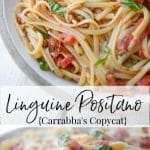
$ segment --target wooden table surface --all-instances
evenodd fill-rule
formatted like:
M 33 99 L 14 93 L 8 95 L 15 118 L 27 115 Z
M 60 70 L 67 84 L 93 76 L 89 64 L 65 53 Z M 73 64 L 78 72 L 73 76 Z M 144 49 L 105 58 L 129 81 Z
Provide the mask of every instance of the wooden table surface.
M 0 35 L 0 83 L 1 87 L 3 85 L 19 85 L 17 86 L 22 85 L 34 85 L 33 81 L 30 80 L 20 69 L 15 63 L 9 54 L 7 50 L 1 37 Z

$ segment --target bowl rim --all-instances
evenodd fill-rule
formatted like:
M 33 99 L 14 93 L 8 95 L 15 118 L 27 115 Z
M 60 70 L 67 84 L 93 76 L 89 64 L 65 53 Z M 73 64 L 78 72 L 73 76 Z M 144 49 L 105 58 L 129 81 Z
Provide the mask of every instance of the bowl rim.
M 10 36 L 9 35 L 8 37 L 9 33 L 7 26 L 5 15 L 4 2 L 6 0 L 1 0 L 2 4 L 1 6 L 0 4 L 0 10 L 3 10 L 1 11 L 0 12 L 0 35 L 3 42 L 9 54 L 15 63 L 22 71 L 31 81 L 33 81 L 34 84 L 45 86 L 53 86 L 55 85 L 51 82 L 49 82 L 45 79 L 40 76 L 41 75 L 37 73 L 23 58 L 22 60 L 22 56 L 19 53 L 12 40 Z M 26 68 L 28 69 L 25 69 Z
M 24 130 L 25 132 L 25 128 L 19 128 L 15 129 L 12 129 L 12 130 L 2 134 L 1 136 L 0 134 L 0 144 L 4 141 L 8 139 L 9 138 L 10 139 L 19 134 L 23 132 Z

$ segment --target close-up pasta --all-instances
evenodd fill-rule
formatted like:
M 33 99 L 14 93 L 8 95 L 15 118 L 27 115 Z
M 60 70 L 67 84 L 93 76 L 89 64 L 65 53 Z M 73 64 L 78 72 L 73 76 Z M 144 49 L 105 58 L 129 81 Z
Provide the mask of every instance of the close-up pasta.
M 149 132 L 149 128 L 134 128 L 136 129 L 130 128 L 77 128 L 68 129 L 60 128 L 53 128 L 51 129 L 25 129 L 25 131 L 17 136 L 11 139 L 10 138 L 4 141 L 0 144 L 0 149 L 3 150 L 57 150 L 109 150 L 146 150 L 150 149 L 150 141 Z
M 150 86 L 150 0 L 72 0 L 20 0 L 15 8 L 14 15 L 16 25 L 20 35 L 24 42 L 29 54 L 39 63 L 41 70 L 46 71 L 51 71 L 61 78 L 72 80 L 81 85 L 143 85 Z

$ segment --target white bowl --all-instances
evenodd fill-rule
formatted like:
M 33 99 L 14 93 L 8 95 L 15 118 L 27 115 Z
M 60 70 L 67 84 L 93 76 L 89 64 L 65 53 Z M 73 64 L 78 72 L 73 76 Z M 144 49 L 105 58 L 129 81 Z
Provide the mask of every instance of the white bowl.
M 1 0 L 3 4 L 3 5 L 0 6 L 2 11 L 0 11 L 0 28 L 3 40 L 9 52 L 19 66 L 27 75 L 30 78 L 34 81 L 39 85 L 75 85 L 75 83 L 66 80 L 58 77 L 53 73 L 51 72 L 44 72 L 41 70 L 40 69 L 37 62 L 27 53 L 27 49 L 24 44 L 22 40 L 17 31 L 13 18 L 13 13 L 15 6 L 19 1 L 20 0 Z

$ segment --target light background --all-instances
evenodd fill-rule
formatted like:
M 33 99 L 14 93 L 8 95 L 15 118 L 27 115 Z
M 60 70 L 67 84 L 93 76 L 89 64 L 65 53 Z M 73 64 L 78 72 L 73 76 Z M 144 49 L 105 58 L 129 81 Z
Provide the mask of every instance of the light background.
M 2 42 L 1 34 L 0 36 L 0 86 L 7 85 L 32 85 L 34 84 L 21 70 L 15 63 L 9 54 L 5 46 L 3 40 Z M 0 126 L 0 136 L 17 128 L 18 127 L 10 126 Z
M 21 70 L 15 63 L 9 54 L 5 46 L 3 41 L 2 40 L 1 35 L 0 37 L 0 83 L 1 87 L 3 85 L 19 85 L 17 86 L 24 85 L 34 85 L 34 84 Z

